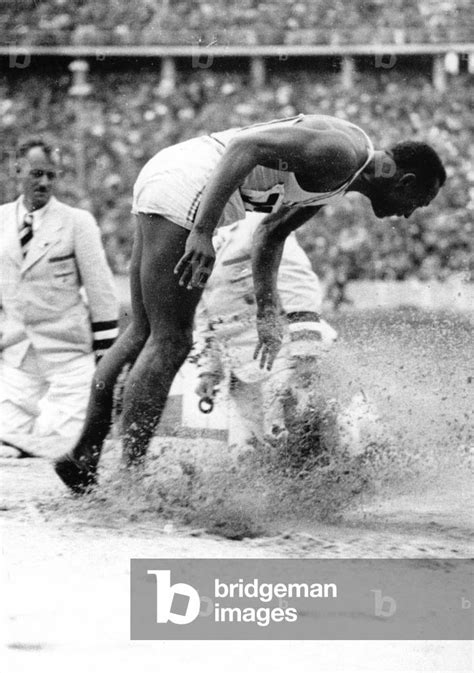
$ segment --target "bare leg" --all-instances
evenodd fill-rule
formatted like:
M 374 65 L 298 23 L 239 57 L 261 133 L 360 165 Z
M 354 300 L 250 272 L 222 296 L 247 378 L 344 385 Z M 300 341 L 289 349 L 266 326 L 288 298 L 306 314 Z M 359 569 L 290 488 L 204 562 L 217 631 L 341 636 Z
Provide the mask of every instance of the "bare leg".
M 188 290 L 178 285 L 178 278 L 174 274 L 174 268 L 182 255 L 188 231 L 157 215 L 138 215 L 143 239 L 143 248 L 141 263 L 142 296 L 151 331 L 144 347 L 130 372 L 125 387 L 122 419 L 124 455 L 129 464 L 139 462 L 145 455 L 148 445 L 161 416 L 173 380 L 192 347 L 192 334 L 194 313 L 202 290 Z
M 103 443 L 110 427 L 112 414 L 114 385 L 124 365 L 135 361 L 147 340 L 150 330 L 141 295 L 140 266 L 142 251 L 142 235 L 139 227 L 137 226 L 132 256 L 130 276 L 132 305 L 132 322 L 121 336 L 103 357 L 96 370 L 92 384 L 85 423 L 79 439 L 71 452 L 62 456 L 56 461 L 55 468 L 58 475 L 72 490 L 81 493 L 89 486 L 95 483 L 95 475 Z

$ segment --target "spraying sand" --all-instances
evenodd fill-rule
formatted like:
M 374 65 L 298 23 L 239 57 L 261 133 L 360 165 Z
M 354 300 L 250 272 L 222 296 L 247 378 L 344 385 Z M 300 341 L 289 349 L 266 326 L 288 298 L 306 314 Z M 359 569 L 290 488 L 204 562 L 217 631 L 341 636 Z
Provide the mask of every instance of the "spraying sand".
M 16 670 L 51 670 L 51 652 L 58 663 L 70 651 L 81 661 L 81 642 L 97 663 L 113 653 L 118 671 L 133 647 L 128 642 L 128 577 L 130 557 L 389 558 L 460 558 L 472 556 L 472 374 L 472 325 L 468 320 L 415 312 L 399 312 L 392 314 L 373 314 L 362 321 L 359 314 L 343 316 L 337 326 L 342 336 L 336 357 L 322 365 L 328 394 L 347 402 L 361 389 L 377 410 L 383 431 L 364 459 L 319 470 L 281 461 L 278 455 L 253 452 L 239 461 L 228 459 L 223 443 L 160 438 L 154 441 L 145 472 L 135 478 L 120 471 L 119 448 L 112 443 L 103 458 L 100 490 L 86 498 L 73 498 L 56 478 L 47 459 L 0 460 L 2 538 L 8 588 L 6 617 L 7 637 Z M 450 657 L 449 670 L 467 670 L 469 654 L 462 643 Z M 448 670 L 436 666 L 435 647 L 424 651 L 424 670 Z M 308 650 L 302 645 L 290 655 L 306 671 Z M 150 651 L 133 645 L 135 653 L 151 666 Z M 339 670 L 330 649 L 326 649 L 327 670 Z M 180 654 L 174 649 L 174 662 L 191 650 L 186 645 Z M 268 670 L 283 670 L 283 660 L 277 660 Z M 366 667 L 352 670 L 380 670 L 366 662 Z M 263 649 L 252 651 L 256 662 Z M 33 668 L 20 668 L 28 659 Z M 421 652 L 419 643 L 412 652 Z

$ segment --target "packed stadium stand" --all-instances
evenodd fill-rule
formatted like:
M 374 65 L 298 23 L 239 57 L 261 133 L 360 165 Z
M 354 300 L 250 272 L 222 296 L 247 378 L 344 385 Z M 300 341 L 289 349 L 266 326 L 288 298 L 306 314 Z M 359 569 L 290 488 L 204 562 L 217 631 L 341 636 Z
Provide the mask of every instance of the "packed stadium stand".
M 115 45 L 126 44 L 194 44 L 198 42 L 249 45 L 274 44 L 330 44 L 458 42 L 470 41 L 472 34 L 472 15 L 470 0 L 366 0 L 319 2 L 312 0 L 281 0 L 277 1 L 236 0 L 134 0 L 133 4 L 118 0 L 103 0 L 99 2 L 88 0 L 22 0 L 11 12 L 11 0 L 0 0 L 0 32 L 2 44 L 68 45 L 73 44 Z
M 1 202 L 15 196 L 13 149 L 20 138 L 39 134 L 61 147 L 64 174 L 58 186 L 61 195 L 72 203 L 91 206 L 99 221 L 110 260 L 116 272 L 126 272 L 130 255 L 133 224 L 130 214 L 131 191 L 134 180 L 144 162 L 161 148 L 199 134 L 302 112 L 316 112 L 343 117 L 363 127 L 378 147 L 387 147 L 403 138 L 427 139 L 439 152 L 447 166 L 448 182 L 432 206 L 417 212 L 409 219 L 377 221 L 364 197 L 352 195 L 339 206 L 325 209 L 299 233 L 318 273 L 342 279 L 444 279 L 456 271 L 467 275 L 473 259 L 474 168 L 472 75 L 464 62 L 447 77 L 444 91 L 434 85 L 427 56 L 398 61 L 395 67 L 376 67 L 361 60 L 349 86 L 342 84 L 338 66 L 329 60 L 267 61 L 265 82 L 257 87 L 250 77 L 249 64 L 236 57 L 216 61 L 208 68 L 192 68 L 177 59 L 176 81 L 170 82 L 163 75 L 161 58 L 130 59 L 90 58 L 86 93 L 79 99 L 71 93 L 70 57 L 33 57 L 27 67 L 0 67 L 0 139 L 2 144 L 0 186 Z M 176 2 L 140 0 L 132 5 L 115 0 L 97 3 L 86 0 L 23 1 L 19 12 L 1 12 L 2 45 L 155 44 L 273 44 L 298 45 L 363 43 L 412 43 L 468 40 L 469 34 L 469 3 L 463 0 L 370 2 L 252 2 Z M 78 162 L 82 166 L 86 187 L 85 194 L 77 178 Z M 0 9 L 9 3 L 0 0 Z

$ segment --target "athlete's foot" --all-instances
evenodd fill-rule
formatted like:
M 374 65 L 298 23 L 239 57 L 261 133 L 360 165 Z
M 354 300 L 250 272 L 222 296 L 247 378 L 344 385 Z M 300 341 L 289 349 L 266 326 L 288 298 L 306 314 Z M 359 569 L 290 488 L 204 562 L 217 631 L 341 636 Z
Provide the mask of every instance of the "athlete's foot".
M 123 447 L 122 454 L 122 463 L 127 469 L 139 471 L 143 469 L 146 463 L 146 459 L 147 449 L 142 446 L 137 446 L 132 448 L 126 447 L 128 448 Z
M 146 466 L 146 457 L 144 456 L 136 457 L 122 456 L 122 465 L 124 469 L 129 472 L 138 474 L 143 472 Z
M 73 458 L 69 453 L 65 453 L 54 462 L 54 468 L 56 473 L 66 486 L 76 494 L 83 495 L 90 491 L 97 483 L 97 465 L 80 461 Z

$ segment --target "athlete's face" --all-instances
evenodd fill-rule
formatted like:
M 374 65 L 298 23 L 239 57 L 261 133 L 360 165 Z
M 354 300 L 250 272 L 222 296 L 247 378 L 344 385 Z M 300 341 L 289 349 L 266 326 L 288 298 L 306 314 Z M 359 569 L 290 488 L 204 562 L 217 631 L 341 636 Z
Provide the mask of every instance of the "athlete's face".
M 416 209 L 427 206 L 434 199 L 438 192 L 440 187 L 438 179 L 433 185 L 428 188 L 420 190 L 416 184 L 416 177 L 412 174 L 406 174 L 394 180 L 380 185 L 370 197 L 374 213 L 379 218 L 394 216 L 409 218 Z

